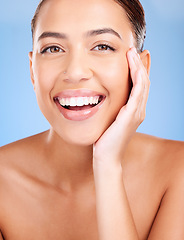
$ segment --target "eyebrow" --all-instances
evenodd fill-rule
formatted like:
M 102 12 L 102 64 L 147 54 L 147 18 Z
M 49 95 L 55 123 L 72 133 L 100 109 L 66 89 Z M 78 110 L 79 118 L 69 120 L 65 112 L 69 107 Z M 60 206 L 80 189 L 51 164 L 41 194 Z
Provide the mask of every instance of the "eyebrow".
M 57 32 L 44 32 L 39 36 L 38 41 L 39 41 L 44 38 L 52 38 L 67 39 L 68 38 L 66 34 Z
M 122 39 L 119 33 L 114 30 L 111 28 L 103 28 L 101 29 L 100 29 L 88 31 L 86 35 L 89 36 L 96 36 L 97 35 L 109 33 L 114 35 L 121 39 L 122 41 Z
M 120 39 L 122 40 L 122 39 L 119 33 L 114 30 L 111 28 L 103 28 L 101 29 L 91 30 L 86 33 L 85 35 L 88 37 L 104 34 L 108 33 L 111 34 L 115 35 L 116 36 Z M 55 32 L 44 32 L 39 36 L 38 41 L 39 41 L 44 38 L 55 38 L 64 39 L 68 39 L 67 35 L 63 33 Z

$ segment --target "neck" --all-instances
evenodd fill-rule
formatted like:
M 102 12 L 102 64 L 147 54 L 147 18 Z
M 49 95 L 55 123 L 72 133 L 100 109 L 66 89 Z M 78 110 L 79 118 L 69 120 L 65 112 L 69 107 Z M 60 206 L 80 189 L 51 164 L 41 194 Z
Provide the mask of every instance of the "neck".
M 54 175 L 54 184 L 70 189 L 76 188 L 82 184 L 93 181 L 93 169 L 92 165 L 93 151 L 93 146 L 82 146 L 74 145 L 67 143 L 51 129 L 48 133 L 47 138 L 45 154 L 49 167 Z

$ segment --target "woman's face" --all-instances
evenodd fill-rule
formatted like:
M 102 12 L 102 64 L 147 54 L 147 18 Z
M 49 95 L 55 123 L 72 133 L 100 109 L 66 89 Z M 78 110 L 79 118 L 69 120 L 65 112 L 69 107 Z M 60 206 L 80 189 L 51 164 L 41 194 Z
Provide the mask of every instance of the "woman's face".
M 134 40 L 130 25 L 123 8 L 112 0 L 48 0 L 42 7 L 38 17 L 34 37 L 34 46 L 33 53 L 30 53 L 31 76 L 40 109 L 50 123 L 53 131 L 66 141 L 75 144 L 82 144 L 89 145 L 95 142 L 110 125 L 116 117 L 121 107 L 126 104 L 130 91 L 129 69 L 126 54 L 130 47 L 134 46 Z

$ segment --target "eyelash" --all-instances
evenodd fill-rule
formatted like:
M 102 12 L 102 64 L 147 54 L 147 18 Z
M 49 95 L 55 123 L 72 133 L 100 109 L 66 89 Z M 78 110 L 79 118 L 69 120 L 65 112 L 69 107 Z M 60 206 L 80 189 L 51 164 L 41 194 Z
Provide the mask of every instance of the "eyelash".
M 60 48 L 61 47 L 55 46 L 49 46 L 51 47 L 47 47 L 43 49 L 40 53 L 43 54 L 47 52 L 50 53 L 50 54 L 54 54 L 62 52 L 63 52 L 65 51 Z M 107 44 L 100 44 L 98 45 L 93 48 L 92 49 L 92 50 L 105 52 L 106 51 L 115 51 L 116 49 Z M 95 48 L 99 48 L 101 48 L 99 47 L 104 48 L 104 47 L 107 49 L 95 50 Z M 55 49 L 56 51 L 56 49 L 59 51 L 51 52 L 51 49 Z M 48 51 L 49 49 L 49 52 Z
M 101 47 L 105 47 L 107 49 L 103 50 L 105 49 L 99 50 L 94 50 L 96 51 L 100 51 L 104 52 L 105 51 L 110 51 L 108 50 L 112 51 L 116 51 L 114 50 L 116 49 L 107 44 L 100 44 L 95 47 L 93 49 Z
M 47 52 L 51 54 L 57 53 L 64 52 L 60 47 L 56 46 L 49 46 L 51 47 L 47 47 L 43 49 L 40 53 L 43 54 Z M 51 53 L 51 49 L 55 49 L 55 50 L 57 49 L 60 50 L 53 53 L 52 51 Z M 47 51 L 50 50 L 49 52 Z

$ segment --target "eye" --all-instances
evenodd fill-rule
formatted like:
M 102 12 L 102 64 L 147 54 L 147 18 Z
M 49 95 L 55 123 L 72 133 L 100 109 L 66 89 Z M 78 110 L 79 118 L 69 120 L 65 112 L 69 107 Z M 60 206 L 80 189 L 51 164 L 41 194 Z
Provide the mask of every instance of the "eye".
M 49 46 L 51 47 L 47 47 L 41 51 L 41 54 L 47 53 L 56 54 L 62 52 L 64 52 L 60 47 L 56 46 Z
M 106 44 L 101 44 L 97 45 L 97 46 L 93 48 L 93 50 L 98 51 L 114 51 L 116 50 L 112 47 Z

